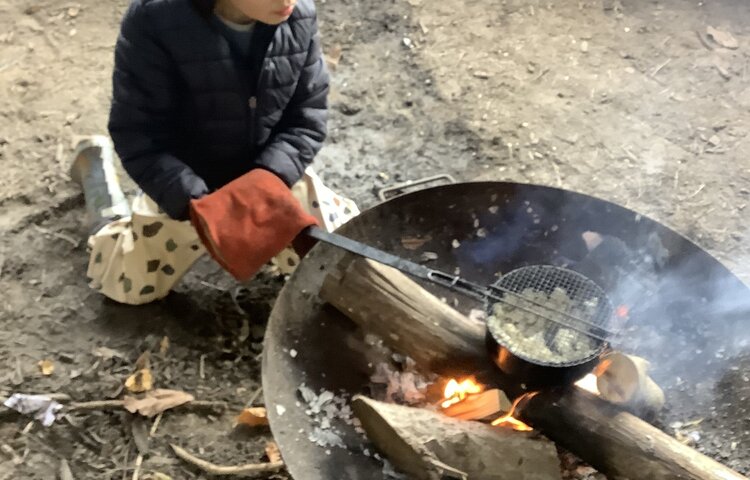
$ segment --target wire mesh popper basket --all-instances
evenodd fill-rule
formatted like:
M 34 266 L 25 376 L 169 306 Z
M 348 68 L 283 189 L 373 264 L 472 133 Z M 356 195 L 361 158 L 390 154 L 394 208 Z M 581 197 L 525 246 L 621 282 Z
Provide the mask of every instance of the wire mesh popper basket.
M 591 370 L 598 358 L 608 348 L 608 342 L 616 333 L 610 329 L 614 309 L 607 295 L 594 281 L 579 273 L 565 268 L 547 265 L 536 265 L 519 268 L 504 275 L 494 284 L 488 288 L 486 307 L 488 317 L 487 342 L 496 363 L 505 373 L 531 385 L 568 383 L 576 380 Z M 536 338 L 529 342 L 531 334 Z

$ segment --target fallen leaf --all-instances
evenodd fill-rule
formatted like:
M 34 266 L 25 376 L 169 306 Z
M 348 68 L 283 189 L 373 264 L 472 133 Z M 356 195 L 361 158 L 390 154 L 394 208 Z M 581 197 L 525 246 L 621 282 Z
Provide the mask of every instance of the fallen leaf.
M 128 391 L 132 393 L 140 393 L 148 391 L 153 388 L 153 378 L 150 369 L 144 368 L 139 370 L 128 378 L 125 383 L 125 386 Z
M 244 318 L 243 319 L 238 338 L 238 343 L 243 343 L 249 338 L 250 334 L 250 327 L 248 319 Z
M 150 369 L 150 351 L 144 351 L 138 358 L 135 363 L 135 369 L 137 370 Z
M 716 43 L 721 46 L 728 49 L 736 49 L 739 47 L 739 43 L 731 33 L 716 29 L 710 26 L 708 26 L 706 30 L 707 36 Z
M 55 366 L 53 362 L 49 359 L 45 359 L 38 362 L 38 365 L 40 370 L 43 375 L 47 376 L 51 375 L 54 371 L 55 370 Z
M 269 441 L 266 445 L 265 450 L 266 455 L 270 463 L 274 463 L 281 462 L 282 458 L 277 444 L 273 441 Z
M 162 389 L 156 389 L 148 392 L 140 398 L 125 395 L 123 404 L 124 408 L 131 413 L 138 413 L 147 417 L 152 417 L 169 409 L 185 404 L 194 400 L 192 395 L 182 391 Z
M 244 425 L 252 427 L 261 426 L 265 426 L 269 424 L 266 409 L 262 407 L 254 407 L 250 408 L 245 408 L 236 419 L 236 423 L 239 425 Z
M 92 351 L 93 355 L 101 358 L 104 360 L 109 360 L 113 358 L 118 358 L 122 359 L 126 356 L 124 354 L 116 350 L 106 347 L 98 347 Z
M 146 419 L 141 417 L 134 417 L 131 426 L 131 433 L 139 454 L 146 455 L 149 450 L 149 429 Z
M 326 61 L 328 65 L 331 70 L 335 70 L 338 65 L 340 60 L 342 56 L 342 49 L 341 45 L 337 44 L 331 47 L 329 51 L 325 56 Z
M 425 244 L 433 239 L 430 235 L 423 237 L 401 237 L 401 243 L 404 248 L 408 250 L 416 250 L 420 248 Z
M 161 341 L 160 344 L 159 352 L 161 356 L 165 356 L 168 351 L 170 347 L 170 341 L 168 337 L 164 336 Z

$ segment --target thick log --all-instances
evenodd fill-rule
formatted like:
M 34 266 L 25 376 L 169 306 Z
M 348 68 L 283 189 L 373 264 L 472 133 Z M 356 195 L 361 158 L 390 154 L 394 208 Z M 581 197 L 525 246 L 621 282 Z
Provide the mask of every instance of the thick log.
M 420 367 L 436 373 L 454 375 L 456 371 L 469 374 L 485 369 L 490 362 L 484 346 L 482 327 L 454 311 L 400 272 L 368 260 L 349 258 L 336 273 L 329 276 L 320 295 L 366 331 L 380 335 L 391 348 L 414 359 Z M 521 419 L 553 440 L 559 443 L 603 473 L 617 479 L 688 480 L 747 480 L 745 477 L 677 441 L 644 421 L 602 400 L 575 389 L 541 393 L 530 399 L 520 410 Z M 481 379 L 511 394 L 512 390 L 498 375 L 491 380 Z M 464 360 L 461 364 L 450 362 L 452 358 Z
M 417 363 L 434 371 L 463 368 L 470 369 L 487 361 L 484 344 L 485 325 L 468 319 L 432 295 L 410 279 L 389 267 L 371 261 L 347 256 L 340 266 L 326 277 L 320 293 L 321 298 L 355 321 L 364 331 L 378 335 L 399 351 L 407 351 Z M 425 345 L 425 348 L 413 348 L 418 345 Z
M 383 403 L 359 395 L 352 401 L 352 407 L 371 441 L 376 445 L 399 470 L 418 480 L 437 480 L 448 478 L 479 480 L 523 479 L 528 480 L 553 480 L 561 478 L 559 460 L 555 446 L 548 440 L 538 435 L 491 427 L 482 423 L 457 420 L 429 410 Z

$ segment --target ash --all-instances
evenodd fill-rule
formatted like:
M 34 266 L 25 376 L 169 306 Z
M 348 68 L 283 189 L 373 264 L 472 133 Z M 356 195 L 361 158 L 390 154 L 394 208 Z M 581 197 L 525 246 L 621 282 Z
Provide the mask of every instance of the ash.
M 433 378 L 424 375 L 417 370 L 415 362 L 411 358 L 396 354 L 392 354 L 390 362 L 382 362 L 375 365 L 375 372 L 370 376 L 372 395 L 374 399 L 390 403 L 415 406 L 424 404 L 426 400 L 425 390 L 433 383 Z
M 347 448 L 341 436 L 341 432 L 334 426 L 334 420 L 343 421 L 346 425 L 353 426 L 358 433 L 365 434 L 358 419 L 354 417 L 350 404 L 350 397 L 346 394 L 336 395 L 330 391 L 322 389 L 317 393 L 303 383 L 298 387 L 298 391 L 306 405 L 305 413 L 312 418 L 315 424 L 313 431 L 309 433 L 308 439 L 319 446 L 324 447 L 332 447 Z

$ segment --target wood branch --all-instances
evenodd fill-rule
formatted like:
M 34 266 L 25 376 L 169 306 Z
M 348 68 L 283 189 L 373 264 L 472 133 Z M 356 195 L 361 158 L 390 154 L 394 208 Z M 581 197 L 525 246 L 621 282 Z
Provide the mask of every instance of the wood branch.
M 65 406 L 65 411 L 69 412 L 82 411 L 104 411 L 124 409 L 124 400 L 96 400 L 98 401 L 78 402 L 74 402 Z M 198 411 L 214 411 L 214 412 L 226 410 L 229 406 L 227 402 L 217 401 L 207 401 L 195 400 L 170 409 L 171 410 Z
M 211 475 L 222 476 L 254 476 L 261 473 L 267 473 L 278 472 L 284 468 L 284 462 L 276 462 L 249 464 L 234 466 L 229 466 L 219 465 L 206 461 L 194 456 L 177 445 L 169 444 L 178 457 L 205 472 Z
M 363 396 L 356 396 L 352 403 L 352 408 L 371 440 L 399 470 L 418 480 L 463 479 L 479 479 L 496 480 L 512 478 L 560 479 L 560 468 L 556 448 L 550 441 L 538 435 L 521 433 L 476 422 L 457 420 L 432 411 L 379 402 Z
M 491 363 L 484 347 L 482 328 L 450 309 L 401 273 L 370 261 L 352 258 L 326 280 L 321 297 L 332 304 L 366 331 L 378 334 L 396 352 L 412 357 L 421 368 L 440 374 L 453 374 L 455 365 L 446 362 L 453 358 L 470 359 L 458 369 L 463 374 L 477 374 L 467 368 L 481 369 Z M 602 472 L 614 478 L 665 480 L 748 480 L 717 462 L 686 446 L 640 419 L 602 400 L 572 389 L 561 392 L 544 392 L 534 397 L 520 410 L 521 419 L 553 440 L 558 442 Z M 477 376 L 491 387 L 497 386 L 513 397 L 512 387 L 495 370 L 495 378 Z
M 484 353 L 484 325 L 466 318 L 426 291 L 412 280 L 390 268 L 369 260 L 347 257 L 340 269 L 329 274 L 325 280 L 320 293 L 321 297 L 357 323 L 364 331 L 373 333 L 385 339 L 399 351 L 407 351 L 416 362 L 435 371 L 464 366 L 469 367 L 486 360 Z M 430 348 L 412 348 L 423 343 Z M 431 337 L 439 334 L 439 338 Z

